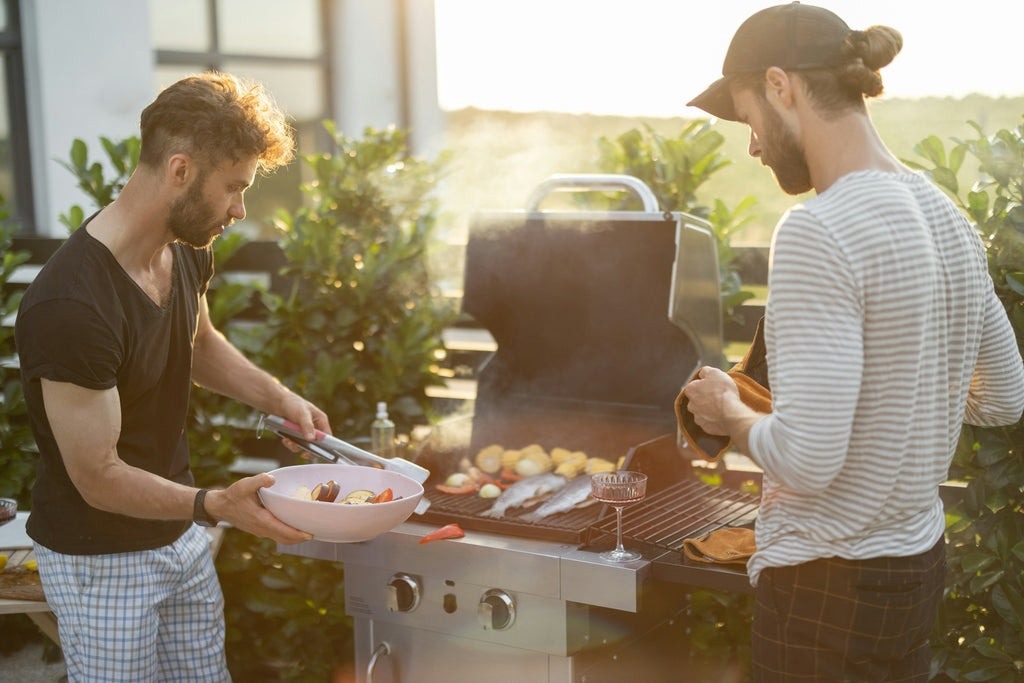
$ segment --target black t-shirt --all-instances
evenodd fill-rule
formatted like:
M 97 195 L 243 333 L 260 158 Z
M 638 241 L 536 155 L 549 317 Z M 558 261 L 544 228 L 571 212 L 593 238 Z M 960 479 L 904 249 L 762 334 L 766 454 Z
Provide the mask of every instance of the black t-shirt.
M 188 442 L 185 428 L 191 382 L 192 355 L 201 299 L 213 274 L 212 251 L 173 243 L 173 285 L 169 303 L 161 309 L 121 267 L 107 247 L 87 233 L 85 225 L 76 231 L 48 261 L 24 295 L 16 321 L 16 341 L 26 401 L 40 456 L 27 531 L 34 540 L 51 549 L 65 554 L 97 554 L 154 549 L 175 541 L 191 522 L 183 520 L 156 521 L 105 512 L 87 505 L 71 482 L 56 444 L 43 405 L 40 378 L 71 383 L 94 390 L 118 389 L 122 422 L 117 455 L 128 464 L 176 482 L 191 485 Z

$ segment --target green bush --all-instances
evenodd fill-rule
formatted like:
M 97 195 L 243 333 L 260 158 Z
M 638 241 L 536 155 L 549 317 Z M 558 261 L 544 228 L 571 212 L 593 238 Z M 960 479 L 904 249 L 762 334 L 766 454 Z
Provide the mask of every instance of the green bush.
M 1024 420 L 1004 428 L 979 428 L 965 425 L 950 477 L 967 483 L 962 501 L 947 512 L 950 522 L 947 530 L 949 569 L 946 591 L 934 639 L 933 675 L 949 680 L 1010 682 L 1024 680 L 1024 488 Z M 989 269 L 997 294 L 1004 305 L 1015 332 L 1019 348 L 1024 352 L 1024 125 L 988 136 L 972 121 L 977 137 L 955 141 L 948 154 L 941 140 L 933 136 L 920 141 L 915 151 L 929 163 L 906 162 L 929 173 L 977 225 L 987 249 Z M 956 176 L 969 154 L 977 160 L 979 180 L 972 188 L 961 188 Z
M 114 141 L 105 137 L 100 137 L 100 142 L 106 153 L 108 162 L 113 168 L 116 174 L 112 179 L 107 178 L 103 164 L 99 161 L 88 162 L 88 147 L 84 141 L 76 138 L 72 144 L 69 162 L 59 162 L 78 179 L 78 187 L 93 200 L 95 210 L 105 207 L 117 196 L 138 164 L 141 142 L 139 138 L 134 136 L 118 141 Z M 59 220 L 71 231 L 77 230 L 87 216 L 85 211 L 80 205 L 73 205 L 66 214 L 61 214 Z
M 284 274 L 292 277 L 292 289 L 283 297 L 266 294 L 265 301 L 269 312 L 260 342 L 261 364 L 329 413 L 334 431 L 352 436 L 368 435 L 376 402 L 385 400 L 400 432 L 428 420 L 429 403 L 424 389 L 440 382 L 438 364 L 445 354 L 440 334 L 455 316 L 428 275 L 427 256 L 436 243 L 437 202 L 433 195 L 444 165 L 442 160 L 431 162 L 406 155 L 406 133 L 396 130 L 366 130 L 361 140 L 339 134 L 330 122 L 325 123 L 335 145 L 334 151 L 305 158 L 315 179 L 303 188 L 308 200 L 295 214 L 280 212 L 274 221 L 287 262 Z
M 0 327 L 0 380 L 3 384 L 0 396 L 0 497 L 16 499 L 20 509 L 28 509 L 30 502 L 30 491 L 35 479 L 37 451 L 30 427 L 16 357 L 13 326 L 8 325 L 16 313 L 23 292 L 9 288 L 9 282 L 14 271 L 28 260 L 29 252 L 12 249 L 14 235 L 18 227 L 7 222 L 8 214 L 3 208 L 4 202 L 0 196 L 0 318 L 4 319 Z

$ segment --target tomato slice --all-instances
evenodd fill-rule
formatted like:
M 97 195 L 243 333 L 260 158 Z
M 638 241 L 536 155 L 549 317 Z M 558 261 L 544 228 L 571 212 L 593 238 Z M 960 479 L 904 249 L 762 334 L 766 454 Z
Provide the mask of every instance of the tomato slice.
M 392 501 L 394 497 L 392 489 L 386 488 L 376 496 L 369 502 L 374 503 L 379 503 Z
M 464 532 L 457 523 L 451 523 L 427 534 L 419 541 L 419 546 L 429 542 L 439 540 L 457 538 L 461 538 L 465 536 Z
M 520 481 L 523 477 L 517 474 L 511 469 L 503 469 L 500 475 L 500 479 L 505 482 L 514 483 Z

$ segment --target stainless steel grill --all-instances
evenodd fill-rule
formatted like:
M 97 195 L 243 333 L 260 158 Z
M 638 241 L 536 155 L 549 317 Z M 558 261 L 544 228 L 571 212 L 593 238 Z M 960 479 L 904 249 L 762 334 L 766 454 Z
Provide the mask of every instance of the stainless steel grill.
M 717 362 L 721 352 L 721 320 L 714 238 L 707 224 L 684 214 L 658 212 L 655 198 L 638 180 L 558 178 L 533 197 L 527 211 L 481 214 L 471 223 L 465 270 L 464 309 L 491 332 L 499 349 L 479 370 L 476 405 L 471 421 L 440 426 L 416 460 L 434 473 L 425 485 L 431 505 L 426 513 L 369 542 L 353 544 L 306 543 L 284 551 L 344 563 L 347 613 L 355 620 L 356 675 L 359 681 L 572 681 L 678 681 L 688 584 L 745 589 L 743 572 L 693 566 L 681 555 L 682 540 L 718 527 L 750 522 L 757 502 L 744 494 L 700 483 L 677 443 L 672 400 L 697 365 Z M 441 493 L 432 486 L 487 444 L 519 449 L 532 443 L 581 451 L 648 473 L 648 499 L 626 510 L 624 521 L 628 544 L 643 551 L 643 559 L 623 564 L 604 563 L 595 553 L 614 540 L 614 520 L 600 504 L 527 523 L 518 509 L 497 520 L 480 516 L 493 501 Z M 553 188 L 579 190 L 585 186 L 604 190 L 618 185 L 639 193 L 647 209 L 641 212 L 555 214 L 539 211 L 540 199 Z M 464 539 L 418 545 L 423 534 L 455 521 L 467 532 Z

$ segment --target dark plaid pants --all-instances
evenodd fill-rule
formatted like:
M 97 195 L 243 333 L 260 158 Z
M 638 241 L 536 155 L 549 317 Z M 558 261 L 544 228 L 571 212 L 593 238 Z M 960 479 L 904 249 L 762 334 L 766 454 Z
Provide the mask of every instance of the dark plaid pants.
M 832 557 L 790 567 L 764 569 L 758 580 L 752 642 L 754 681 L 760 683 L 848 681 L 854 683 L 928 681 L 930 662 L 929 640 L 943 591 L 946 562 L 944 538 L 930 550 L 917 556 L 852 561 Z

